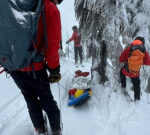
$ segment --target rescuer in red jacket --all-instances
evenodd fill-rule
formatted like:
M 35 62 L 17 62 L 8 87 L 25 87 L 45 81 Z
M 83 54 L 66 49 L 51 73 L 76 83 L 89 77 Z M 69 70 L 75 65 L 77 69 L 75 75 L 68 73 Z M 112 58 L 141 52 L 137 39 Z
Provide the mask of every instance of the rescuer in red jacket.
M 75 60 L 75 64 L 79 63 L 78 62 L 78 54 L 80 58 L 80 63 L 81 65 L 83 61 L 82 50 L 82 46 L 80 44 L 81 39 L 81 35 L 78 31 L 77 26 L 73 26 L 72 28 L 73 32 L 72 37 L 65 43 L 67 44 L 72 41 L 74 41 L 74 48 Z
M 142 37 L 137 37 L 131 44 L 129 47 L 124 50 L 119 58 L 119 60 L 121 63 L 125 63 L 122 65 L 125 65 L 121 68 L 120 75 L 120 76 L 122 88 L 126 88 L 126 76 L 130 77 L 133 84 L 134 92 L 134 97 L 135 101 L 138 100 L 140 100 L 140 78 L 139 80 L 140 72 L 140 68 L 139 71 L 131 71 L 132 65 L 134 70 L 135 69 L 139 67 L 137 66 L 140 65 L 140 58 L 136 59 L 138 56 L 135 54 L 133 58 L 133 61 L 135 57 L 135 61 L 133 62 L 129 58 L 133 55 L 133 51 L 134 52 L 138 53 L 135 51 L 142 52 L 142 57 L 141 62 L 142 60 L 141 66 L 144 65 L 150 65 L 150 57 L 148 52 L 146 51 L 144 46 L 145 42 L 144 38 Z M 133 63 L 133 65 L 131 64 Z
M 55 4 L 59 4 L 63 1 L 61 0 L 43 0 L 45 5 L 44 10 L 45 14 L 46 31 L 48 43 L 48 47 L 46 48 L 46 44 L 44 40 L 43 41 L 44 35 L 42 15 L 40 16 L 38 28 L 36 47 L 37 50 L 44 53 L 44 58 L 43 60 L 39 62 L 34 62 L 33 60 L 33 65 L 29 65 L 25 68 L 17 71 L 13 71 L 10 73 L 16 84 L 18 86 L 22 93 L 26 101 L 29 112 L 30 117 L 33 124 L 37 132 L 37 134 L 44 134 L 45 131 L 44 122 L 42 111 L 42 109 L 47 113 L 48 117 L 51 127 L 53 135 L 63 135 L 61 134 L 60 123 L 60 112 L 56 103 L 50 90 L 50 82 L 53 83 L 57 82 L 61 79 L 60 70 L 59 55 L 58 53 L 60 46 L 59 44 L 61 40 L 61 27 L 60 14 L 58 9 Z M 46 70 L 46 69 L 47 68 L 50 73 L 49 77 Z M 34 67 L 34 72 L 33 70 Z

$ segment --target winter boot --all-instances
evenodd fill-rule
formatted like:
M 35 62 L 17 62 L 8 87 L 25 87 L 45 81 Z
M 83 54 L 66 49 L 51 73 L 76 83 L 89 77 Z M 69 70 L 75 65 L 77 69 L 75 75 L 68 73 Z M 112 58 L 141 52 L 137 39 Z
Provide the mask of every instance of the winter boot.
M 84 67 L 83 63 L 80 63 L 81 66 Z
M 78 67 L 78 63 L 76 61 L 75 63 L 75 67 Z
M 37 135 L 45 135 L 45 130 L 44 125 L 43 127 L 37 128 L 35 128 L 35 130 Z
M 57 130 L 59 131 L 55 131 L 51 134 L 54 135 L 62 135 L 61 130 Z
M 140 102 L 140 100 L 136 99 L 135 102 L 135 104 L 139 104 Z

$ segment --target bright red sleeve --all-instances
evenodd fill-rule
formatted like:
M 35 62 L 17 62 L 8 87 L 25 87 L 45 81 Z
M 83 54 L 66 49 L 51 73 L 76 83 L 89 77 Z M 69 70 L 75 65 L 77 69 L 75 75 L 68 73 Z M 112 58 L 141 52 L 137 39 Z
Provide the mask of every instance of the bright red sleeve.
M 77 33 L 73 32 L 72 37 L 68 40 L 70 41 L 74 40 L 76 36 L 76 34 Z
M 61 23 L 59 10 L 57 9 L 56 5 L 55 5 L 52 3 L 48 1 L 48 2 L 45 7 L 46 19 L 47 34 L 48 42 L 48 47 L 49 48 L 45 49 L 45 57 L 47 64 L 49 68 L 53 69 L 57 68 L 60 64 L 59 63 L 59 54 L 58 52 L 60 47 L 61 35 Z
M 148 52 L 146 50 L 144 58 L 143 65 L 150 65 L 150 57 Z
M 125 62 L 127 57 L 128 57 L 128 50 L 130 49 L 126 48 L 122 53 L 119 58 L 119 62 Z

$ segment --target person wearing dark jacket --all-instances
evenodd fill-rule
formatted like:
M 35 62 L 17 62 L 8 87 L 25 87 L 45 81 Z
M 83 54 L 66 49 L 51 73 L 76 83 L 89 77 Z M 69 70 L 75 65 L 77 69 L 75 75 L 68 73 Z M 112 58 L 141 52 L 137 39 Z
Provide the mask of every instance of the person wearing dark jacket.
M 78 54 L 80 58 L 80 63 L 81 65 L 83 61 L 82 50 L 82 46 L 80 44 L 81 39 L 81 35 L 78 31 L 77 26 L 73 26 L 72 28 L 73 32 L 72 37 L 65 43 L 67 44 L 72 41 L 74 41 L 74 48 L 75 60 L 75 64 L 79 63 L 78 62 Z
M 47 0 L 43 0 L 45 5 L 44 9 L 47 32 L 48 48 L 45 48 L 45 41 L 43 41 L 44 33 L 44 28 L 43 24 L 42 15 L 41 15 L 39 20 L 37 38 L 36 45 L 35 45 L 37 50 L 44 53 L 44 59 L 40 62 L 33 62 L 33 65 L 29 65 L 26 67 L 17 71 L 13 71 L 10 73 L 16 84 L 18 86 L 22 93 L 27 104 L 27 109 L 28 107 L 30 117 L 35 129 L 39 135 L 45 133 L 44 121 L 42 111 L 43 109 L 47 114 L 52 131 L 52 135 L 62 135 L 60 125 L 60 110 L 59 110 L 56 102 L 54 99 L 50 89 L 50 83 L 54 83 L 59 81 L 61 78 L 60 69 L 59 56 L 58 52 L 60 47 L 61 35 L 61 27 L 60 14 L 58 9 L 55 5 L 61 3 L 62 0 L 52 0 L 54 1 Z M 50 72 L 49 77 L 46 70 L 46 69 Z M 34 75 L 33 72 L 32 67 L 34 67 Z M 46 62 L 46 66 L 45 65 Z
M 142 37 L 137 37 L 131 44 L 131 45 L 122 52 L 119 58 L 119 62 L 124 63 L 124 65 L 121 69 L 120 74 L 121 84 L 122 88 L 126 89 L 126 76 L 130 77 L 133 84 L 134 92 L 134 100 L 136 101 L 140 100 L 140 77 L 139 79 L 140 74 L 140 70 L 137 72 L 131 71 L 129 66 L 129 62 L 132 63 L 129 60 L 129 59 L 131 56 L 131 51 L 133 54 L 133 51 L 138 50 L 139 50 L 144 53 L 141 54 L 143 55 L 142 60 L 142 65 L 150 65 L 150 57 L 148 52 L 146 51 L 144 46 L 145 42 L 144 38 Z M 138 64 L 134 65 L 133 64 L 134 68 L 136 68 Z M 136 47 L 137 46 L 140 48 L 132 49 Z

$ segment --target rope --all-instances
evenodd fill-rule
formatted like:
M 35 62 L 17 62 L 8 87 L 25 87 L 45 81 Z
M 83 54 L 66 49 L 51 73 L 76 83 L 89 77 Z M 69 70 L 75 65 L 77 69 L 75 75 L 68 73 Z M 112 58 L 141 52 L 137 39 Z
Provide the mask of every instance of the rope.
M 68 91 L 68 89 L 64 87 L 64 86 L 59 83 L 58 83 L 61 87 Z

